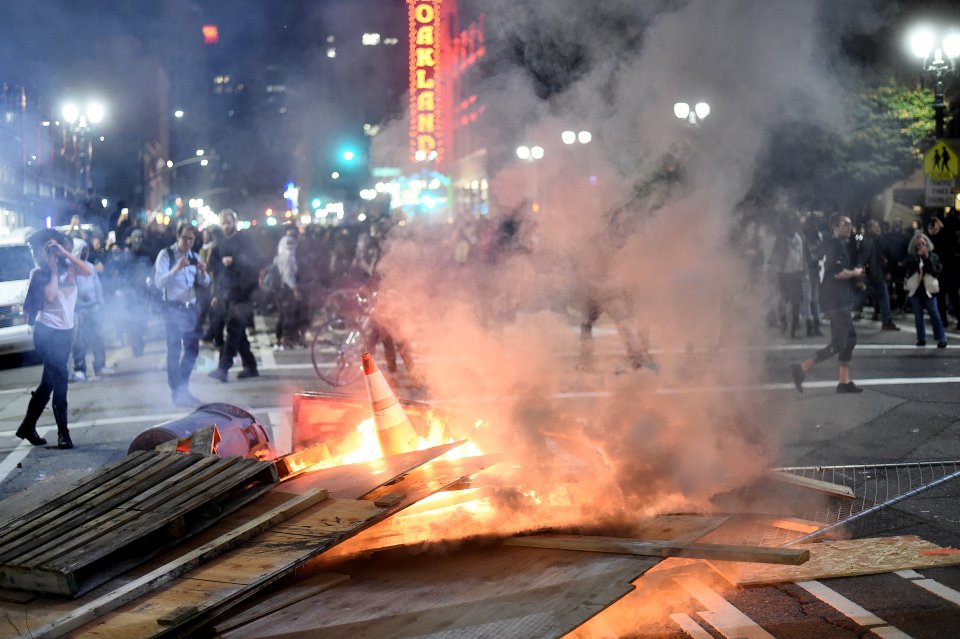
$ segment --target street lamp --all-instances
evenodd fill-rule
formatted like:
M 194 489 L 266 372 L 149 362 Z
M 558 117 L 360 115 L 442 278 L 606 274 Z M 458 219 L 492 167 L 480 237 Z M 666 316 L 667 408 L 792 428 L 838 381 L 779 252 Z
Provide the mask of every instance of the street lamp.
M 942 37 L 939 47 L 937 43 L 938 37 L 934 31 L 927 27 L 918 27 L 911 32 L 909 39 L 910 48 L 914 56 L 920 59 L 923 71 L 933 73 L 935 80 L 935 96 L 934 100 L 935 122 L 935 138 L 942 138 L 944 134 L 944 120 L 945 110 L 943 84 L 943 78 L 947 71 L 955 70 L 957 57 L 960 56 L 960 33 L 952 31 Z
M 710 115 L 711 109 L 708 103 L 702 101 L 697 103 L 692 107 L 687 103 L 683 102 L 679 102 L 674 105 L 674 114 L 679 120 L 684 120 L 691 125 L 696 126 Z
M 91 125 L 99 124 L 104 119 L 105 109 L 101 102 L 94 101 L 88 102 L 84 110 L 76 102 L 68 101 L 62 107 L 62 118 L 69 126 L 76 138 L 75 145 L 78 150 L 79 181 L 81 189 L 88 191 L 93 188 L 91 172 L 92 154 L 92 142 L 89 136 Z

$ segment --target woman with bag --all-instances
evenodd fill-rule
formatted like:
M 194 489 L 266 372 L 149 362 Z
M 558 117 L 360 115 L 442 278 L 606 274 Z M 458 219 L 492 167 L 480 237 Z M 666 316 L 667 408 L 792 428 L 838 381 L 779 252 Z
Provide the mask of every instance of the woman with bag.
M 926 347 L 926 332 L 923 313 L 925 308 L 930 317 L 938 348 L 945 348 L 947 344 L 944 328 L 938 309 L 936 296 L 939 290 L 939 283 L 936 277 L 942 269 L 939 259 L 933 251 L 933 242 L 921 232 L 916 232 L 908 247 L 908 256 L 905 262 L 905 277 L 904 287 L 909 297 L 915 320 L 918 347 Z
M 71 355 L 77 296 L 77 276 L 90 276 L 94 271 L 87 263 L 78 259 L 66 248 L 71 240 L 55 230 L 44 229 L 33 234 L 28 241 L 33 251 L 38 267 L 32 273 L 23 310 L 32 329 L 35 349 L 43 364 L 42 379 L 36 390 L 32 392 L 24 418 L 15 435 L 35 446 L 44 445 L 48 442 L 37 433 L 36 425 L 52 395 L 53 412 L 58 431 L 58 448 L 65 449 L 74 448 L 68 429 L 67 391 L 68 387 L 68 361 Z

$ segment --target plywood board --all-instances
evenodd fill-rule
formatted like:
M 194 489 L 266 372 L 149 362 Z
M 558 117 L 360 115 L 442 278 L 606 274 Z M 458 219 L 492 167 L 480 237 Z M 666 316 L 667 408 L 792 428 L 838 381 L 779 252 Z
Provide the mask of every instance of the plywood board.
M 337 570 L 351 575 L 350 581 L 224 635 L 225 639 L 258 639 L 266 635 L 281 635 L 286 639 L 306 638 L 343 639 L 402 636 L 428 636 L 434 639 L 487 636 L 496 637 L 561 637 L 633 589 L 630 582 L 660 560 L 652 558 L 631 557 L 473 544 L 468 547 L 434 553 L 393 551 L 384 555 L 337 564 Z
M 890 537 L 826 542 L 791 546 L 810 550 L 810 560 L 801 566 L 769 566 L 737 562 L 709 561 L 710 565 L 734 586 L 744 586 L 799 581 L 805 581 L 945 566 L 960 565 L 960 554 L 936 554 L 940 547 L 915 536 Z

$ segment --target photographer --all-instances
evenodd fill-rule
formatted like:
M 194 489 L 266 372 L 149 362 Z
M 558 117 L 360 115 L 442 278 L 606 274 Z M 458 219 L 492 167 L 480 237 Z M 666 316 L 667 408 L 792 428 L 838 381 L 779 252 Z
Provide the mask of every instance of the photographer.
M 24 306 L 24 312 L 30 325 L 34 327 L 33 334 L 35 349 L 43 364 L 42 379 L 36 390 L 32 392 L 25 416 L 16 433 L 17 437 L 25 439 L 34 446 L 45 445 L 47 441 L 37 433 L 36 424 L 53 394 L 53 411 L 58 430 L 58 447 L 62 449 L 74 448 L 68 429 L 68 363 L 71 353 L 77 296 L 77 276 L 90 276 L 94 272 L 86 263 L 73 256 L 64 246 L 71 241 L 55 230 L 44 229 L 33 234 L 29 240 L 38 267 L 32 271 Z
M 200 402 L 189 392 L 188 381 L 199 352 L 200 329 L 198 324 L 197 287 L 205 288 L 209 286 L 210 280 L 206 265 L 192 249 L 197 233 L 189 222 L 179 222 L 176 232 L 176 243 L 159 252 L 155 264 L 155 284 L 162 292 L 163 300 L 161 306 L 166 335 L 167 355 L 167 379 L 175 405 L 184 407 L 196 405 Z

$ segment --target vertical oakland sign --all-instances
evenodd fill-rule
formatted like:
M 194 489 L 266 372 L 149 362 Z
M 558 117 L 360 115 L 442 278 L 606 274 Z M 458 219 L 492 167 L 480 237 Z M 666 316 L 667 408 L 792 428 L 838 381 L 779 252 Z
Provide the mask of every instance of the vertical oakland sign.
M 416 161 L 431 159 L 439 162 L 443 154 L 441 127 L 439 66 L 441 50 L 440 0 L 407 0 L 409 10 L 410 138 L 410 148 L 411 158 Z

